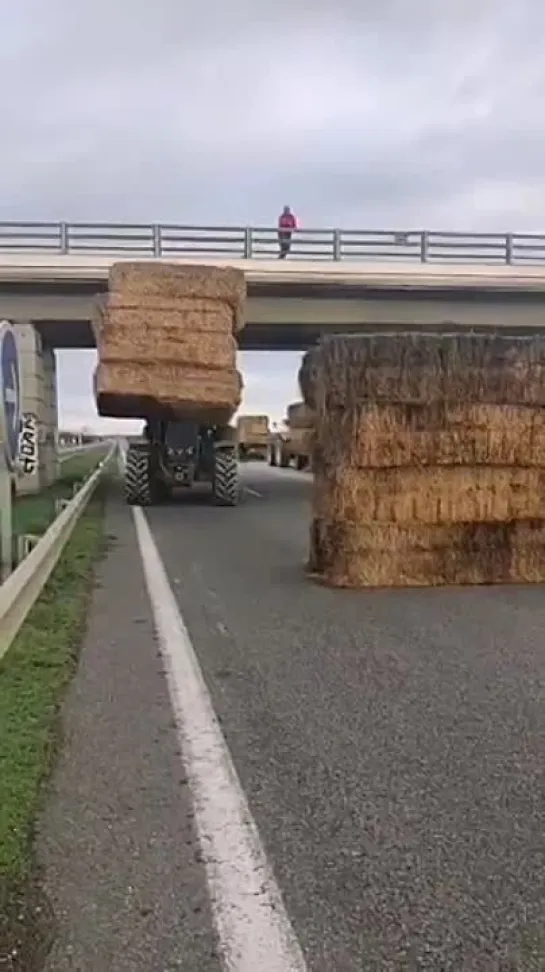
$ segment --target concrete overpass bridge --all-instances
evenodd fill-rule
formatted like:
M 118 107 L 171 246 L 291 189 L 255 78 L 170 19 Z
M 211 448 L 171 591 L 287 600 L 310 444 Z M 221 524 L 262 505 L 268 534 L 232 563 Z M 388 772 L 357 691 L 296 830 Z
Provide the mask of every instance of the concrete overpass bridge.
M 51 478 L 54 462 L 54 433 L 57 424 L 55 350 L 61 348 L 89 348 L 95 346 L 89 321 L 95 297 L 106 289 L 109 267 L 118 260 L 144 260 L 238 266 L 245 271 L 248 284 L 248 320 L 239 345 L 244 350 L 302 350 L 316 342 L 323 333 L 372 330 L 504 328 L 526 333 L 545 326 L 545 235 L 445 233 L 386 231 L 301 230 L 294 233 L 292 253 L 284 262 L 277 259 L 276 230 L 268 228 L 219 228 L 166 226 L 105 226 L 74 224 L 0 224 L 0 317 L 16 323 L 22 352 L 24 412 L 35 416 L 39 429 L 40 462 L 35 484 Z

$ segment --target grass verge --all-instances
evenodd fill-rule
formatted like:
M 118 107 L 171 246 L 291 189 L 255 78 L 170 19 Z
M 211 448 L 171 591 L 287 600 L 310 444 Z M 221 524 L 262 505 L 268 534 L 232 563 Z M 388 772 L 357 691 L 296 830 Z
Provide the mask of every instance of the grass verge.
M 42 784 L 52 769 L 59 729 L 58 712 L 64 691 L 76 668 L 81 640 L 84 630 L 94 567 L 104 548 L 104 504 L 107 485 L 101 484 L 76 528 L 55 571 L 12 646 L 0 663 L 0 969 L 12 972 L 33 972 L 41 967 L 51 943 L 52 919 L 40 890 L 33 865 L 33 841 L 35 821 L 40 808 Z
M 59 475 L 54 483 L 39 493 L 22 496 L 18 497 L 13 506 L 13 532 L 17 534 L 27 533 L 41 535 L 51 523 L 55 516 L 55 503 L 58 498 L 71 498 L 75 484 L 79 484 L 90 475 L 104 456 L 104 451 L 94 450 L 90 453 L 83 453 L 68 457 L 60 464 Z

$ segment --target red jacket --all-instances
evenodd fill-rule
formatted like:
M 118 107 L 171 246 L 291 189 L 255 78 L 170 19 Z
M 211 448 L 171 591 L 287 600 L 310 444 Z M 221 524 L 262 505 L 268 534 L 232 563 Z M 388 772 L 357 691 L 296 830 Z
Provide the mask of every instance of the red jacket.
M 278 224 L 278 228 L 288 230 L 293 230 L 297 228 L 297 221 L 293 213 L 288 213 L 286 214 L 282 213 L 279 219 Z

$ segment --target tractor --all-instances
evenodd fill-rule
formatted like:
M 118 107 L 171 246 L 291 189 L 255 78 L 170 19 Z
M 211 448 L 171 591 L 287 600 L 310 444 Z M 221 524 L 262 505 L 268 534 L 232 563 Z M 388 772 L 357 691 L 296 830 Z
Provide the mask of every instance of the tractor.
M 196 482 L 210 482 L 214 504 L 222 506 L 236 506 L 239 498 L 238 456 L 235 430 L 224 426 L 202 425 L 192 420 L 149 419 L 146 424 L 143 439 L 129 444 L 125 466 L 125 498 L 130 505 L 141 506 L 154 505 L 170 498 L 175 491 L 190 489 Z

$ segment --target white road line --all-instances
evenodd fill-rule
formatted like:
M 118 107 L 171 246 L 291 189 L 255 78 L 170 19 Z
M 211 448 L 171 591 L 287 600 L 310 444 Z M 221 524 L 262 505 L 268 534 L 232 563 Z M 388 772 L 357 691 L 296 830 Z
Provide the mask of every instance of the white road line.
M 253 489 L 248 487 L 244 487 L 244 492 L 245 492 L 249 495 L 258 498 L 263 498 L 263 494 Z
M 194 806 L 196 825 L 205 865 L 213 913 L 226 972 L 307 972 L 305 960 L 287 914 L 215 713 L 193 646 L 177 605 L 143 509 L 132 507 L 142 562 L 161 650 L 167 670 L 168 683 Z

